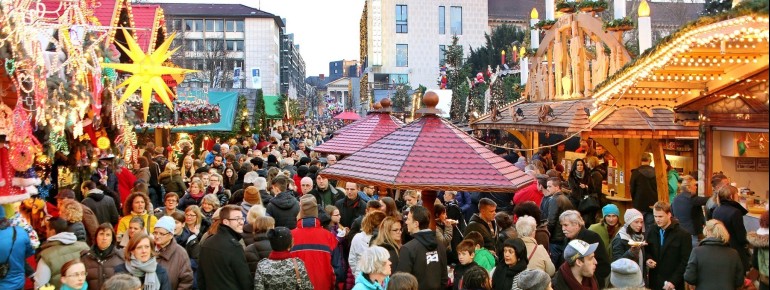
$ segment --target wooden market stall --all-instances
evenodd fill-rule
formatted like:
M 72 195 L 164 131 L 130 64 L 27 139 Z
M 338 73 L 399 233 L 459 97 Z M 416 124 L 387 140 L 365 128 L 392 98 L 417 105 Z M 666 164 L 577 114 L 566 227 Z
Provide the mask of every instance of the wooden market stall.
M 376 109 L 370 112 L 367 116 L 336 131 L 334 137 L 321 145 L 314 148 L 314 151 L 326 154 L 337 154 L 343 156 L 348 156 L 363 148 L 375 142 L 381 138 L 395 131 L 404 126 L 404 123 L 391 115 L 391 102 L 388 98 L 382 100 L 379 104 L 380 109 Z

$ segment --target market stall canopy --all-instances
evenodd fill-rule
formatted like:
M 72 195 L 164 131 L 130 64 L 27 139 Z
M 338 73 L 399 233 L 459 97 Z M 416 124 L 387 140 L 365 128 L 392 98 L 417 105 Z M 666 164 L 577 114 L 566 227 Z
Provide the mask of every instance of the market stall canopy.
M 376 113 L 381 112 L 382 108 L 381 102 L 385 100 L 383 100 L 379 102 L 375 102 L 372 106 L 372 110 L 368 111 L 366 116 L 365 117 L 344 126 L 340 128 L 333 132 L 335 136 L 340 134 L 350 128 L 355 128 L 357 123 L 365 122 L 366 120 L 372 116 L 372 114 Z M 386 99 L 389 100 L 386 102 L 390 103 L 390 99 Z M 390 110 L 387 111 L 390 112 Z
M 592 107 L 593 100 L 587 99 L 575 100 L 544 102 L 532 102 L 518 101 L 502 107 L 496 115 L 491 114 L 486 114 L 475 120 L 471 120 L 471 127 L 478 129 L 511 129 L 527 131 L 543 132 L 566 135 L 583 131 L 588 129 L 589 121 L 588 117 Z
M 333 137 L 332 139 L 314 148 L 314 151 L 329 154 L 334 154 L 349 155 L 373 143 L 383 137 L 391 133 L 404 126 L 404 123 L 389 114 L 390 100 L 386 105 L 384 105 L 385 109 L 380 111 L 371 113 L 363 119 L 344 127 L 348 128 Z
M 632 107 L 621 108 L 605 107 L 596 114 L 598 122 L 592 125 L 589 136 L 593 138 L 623 138 L 642 139 L 646 138 L 655 139 L 698 138 L 698 126 L 686 126 L 676 122 L 675 113 L 668 109 L 652 109 L 647 111 Z
M 279 103 L 282 97 L 278 96 L 274 96 L 266 95 L 263 97 L 265 105 L 265 113 L 268 119 L 278 120 L 283 119 L 286 113 L 282 113 L 279 109 Z
M 454 126 L 448 121 L 436 116 L 438 112 L 435 108 L 439 100 L 435 92 L 428 90 L 423 99 L 426 108 L 420 110 L 424 115 L 419 119 L 388 135 L 321 171 L 321 175 L 334 179 L 397 189 L 426 190 L 430 191 L 441 190 L 496 192 L 512 192 L 533 182 L 532 178 L 486 148 L 471 137 Z
M 594 95 L 597 106 L 634 107 L 649 111 L 654 108 L 662 108 L 675 109 L 682 105 L 707 95 L 722 95 L 731 85 L 766 71 L 770 60 L 768 56 L 768 43 L 769 33 L 768 24 L 767 1 L 742 1 L 738 6 L 727 12 L 714 16 L 703 17 L 662 40 L 658 44 L 624 67 L 597 87 Z
M 343 120 L 359 120 L 360 118 L 360 116 L 356 113 L 352 111 L 345 111 L 333 117 L 334 119 Z
M 176 128 L 172 128 L 171 132 L 183 132 L 206 131 L 232 131 L 238 100 L 238 92 L 208 92 L 208 100 L 211 105 L 219 105 L 221 117 L 219 122 L 211 124 Z

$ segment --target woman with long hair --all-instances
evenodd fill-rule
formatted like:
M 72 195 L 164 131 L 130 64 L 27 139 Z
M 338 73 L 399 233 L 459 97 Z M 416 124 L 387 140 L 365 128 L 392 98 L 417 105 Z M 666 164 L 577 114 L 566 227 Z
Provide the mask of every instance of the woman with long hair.
M 181 170 L 183 179 L 184 182 L 189 184 L 189 183 L 194 175 L 196 169 L 194 165 L 194 161 L 193 157 L 188 155 L 189 156 L 185 156 L 183 161 Z
M 578 202 L 586 195 L 589 193 L 590 176 L 588 167 L 586 164 L 585 160 L 577 158 L 579 159 L 574 160 L 568 177 L 568 186 L 571 191 L 570 197 L 573 204 L 576 208 L 578 206 Z
M 124 257 L 125 262 L 115 267 L 115 273 L 128 273 L 142 281 L 142 289 L 153 290 L 171 290 L 171 286 L 166 269 L 159 265 L 155 257 L 155 244 L 152 238 L 146 234 L 142 232 L 136 234 L 129 242 L 128 246 L 125 250 Z
M 684 279 L 688 284 L 693 285 L 698 289 L 739 289 L 744 283 L 745 268 L 743 267 L 739 253 L 729 246 L 729 241 L 732 237 L 721 221 L 714 219 L 707 221 L 703 230 L 704 240 L 700 242 L 699 246 L 692 250 L 684 275 Z
M 404 229 L 399 219 L 389 216 L 384 218 L 379 226 L 378 234 L 371 244 L 385 248 L 388 251 L 391 263 L 391 267 L 397 268 L 398 264 L 400 248 L 402 247 L 401 238 L 402 232 Z
M 598 158 L 595 156 L 590 156 L 586 158 L 586 165 L 589 171 L 588 188 L 588 194 L 597 199 L 602 195 L 602 189 L 603 179 L 601 169 Z M 592 224 L 596 223 L 596 216 L 599 211 L 598 207 L 597 209 L 591 210 L 586 210 L 583 212 L 581 214 L 586 224 Z M 577 208 L 581 208 L 579 202 L 585 198 L 585 195 L 579 200 Z
M 371 240 L 374 233 L 385 218 L 385 214 L 379 211 L 375 211 L 369 213 L 362 219 L 361 232 L 356 234 L 351 241 L 348 263 L 354 276 L 357 276 L 359 272 L 358 265 L 358 261 L 363 253 L 369 246 Z
M 184 225 L 180 239 L 188 241 L 193 236 L 199 238 L 205 231 L 203 223 L 205 219 L 199 207 L 195 205 L 192 205 L 186 208 L 184 213 L 185 219 Z
M 206 195 L 210 194 L 214 194 L 219 200 L 219 205 L 227 205 L 229 201 L 230 195 L 229 191 L 226 191 L 222 185 L 223 181 L 223 176 L 217 173 L 211 173 L 209 177 L 209 184 L 206 188 L 205 193 Z
M 224 173 L 223 177 L 222 175 L 223 181 L 222 186 L 223 184 L 224 189 L 229 190 L 232 188 L 238 178 L 238 175 L 232 165 L 233 164 L 228 164 L 225 169 Z
M 401 214 L 398 210 L 397 205 L 394 199 L 390 197 L 384 197 L 380 199 L 385 205 L 385 212 L 386 216 L 392 217 L 396 219 L 400 220 L 402 219 L 402 215 Z
M 115 233 L 111 224 L 107 223 L 103 223 L 97 229 L 94 239 L 94 245 L 88 250 L 81 252 L 81 259 L 84 264 L 87 273 L 86 280 L 88 283 L 88 289 L 95 290 L 99 290 L 102 286 L 107 278 L 113 276 L 115 272 L 114 268 L 118 265 L 123 263 L 123 255 L 121 251 L 117 249 L 117 242 Z
M 164 188 L 166 193 L 171 192 L 184 192 L 188 189 L 184 181 L 183 182 L 182 174 L 177 168 L 175 163 L 169 161 L 166 166 L 163 172 L 158 176 L 159 182 Z
M 123 208 L 124 215 L 119 221 L 117 229 L 118 236 L 122 236 L 128 229 L 131 218 L 138 217 L 144 221 L 145 231 L 149 234 L 149 229 L 153 229 L 158 219 L 152 213 L 152 205 L 148 196 L 141 192 L 134 192 L 126 199 L 126 203 Z
M 275 221 L 272 217 L 266 216 L 260 216 L 247 226 L 251 226 L 254 233 L 254 242 L 248 245 L 245 249 L 245 255 L 251 271 L 252 277 L 256 272 L 256 268 L 259 261 L 268 257 L 272 251 L 267 234 L 268 230 L 275 228 Z

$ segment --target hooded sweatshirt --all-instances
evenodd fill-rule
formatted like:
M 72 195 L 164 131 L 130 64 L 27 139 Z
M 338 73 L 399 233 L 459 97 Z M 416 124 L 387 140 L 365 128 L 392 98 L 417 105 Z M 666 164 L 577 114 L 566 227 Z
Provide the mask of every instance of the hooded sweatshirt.
M 288 191 L 285 191 L 280 193 L 275 197 L 271 199 L 266 208 L 266 214 L 274 218 L 275 220 L 275 227 L 283 226 L 292 229 L 296 228 L 297 216 L 300 210 L 299 204 L 296 198 Z
M 58 289 L 61 285 L 61 275 L 60 270 L 62 265 L 66 262 L 80 257 L 81 251 L 90 249 L 85 242 L 78 241 L 74 233 L 68 232 L 63 232 L 50 237 L 40 248 L 39 259 L 36 272 L 34 273 L 35 289 L 39 288 L 46 284 L 50 283 Z
M 642 212 L 652 212 L 651 208 L 657 200 L 657 186 L 655 172 L 654 168 L 648 165 L 642 165 L 632 171 L 630 182 L 633 208 L 640 210 Z
M 81 202 L 86 206 L 92 210 L 99 224 L 106 223 L 112 224 L 113 226 L 117 224 L 120 217 L 114 201 L 112 197 L 106 196 L 100 189 L 91 189 L 89 192 L 87 197 Z
M 400 248 L 398 267 L 395 272 L 406 272 L 420 278 L 419 290 L 432 290 L 445 289 L 448 283 L 447 263 L 446 250 L 444 245 L 437 242 L 436 236 L 434 232 L 428 229 L 424 229 L 412 234 L 413 239 Z

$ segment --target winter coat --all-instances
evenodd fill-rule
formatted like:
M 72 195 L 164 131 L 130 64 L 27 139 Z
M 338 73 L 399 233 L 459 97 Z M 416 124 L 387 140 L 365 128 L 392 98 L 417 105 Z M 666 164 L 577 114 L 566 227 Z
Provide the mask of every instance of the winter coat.
M 254 273 L 255 274 L 258 263 L 260 261 L 267 258 L 272 251 L 272 249 L 266 233 L 255 234 L 255 241 L 247 246 L 245 250 L 246 259 L 253 277 Z
M 559 244 L 563 243 L 566 238 L 563 233 L 559 220 L 559 216 L 565 211 L 569 209 L 565 208 L 560 208 L 556 202 L 557 198 L 564 196 L 562 192 L 557 192 L 548 199 L 544 201 L 543 208 L 544 209 L 543 213 L 547 221 L 547 229 L 550 234 L 550 242 Z
M 475 266 L 477 267 L 479 265 L 472 261 L 469 263 L 464 265 L 459 263 L 455 265 L 454 269 L 453 270 L 453 282 L 452 289 L 454 290 L 458 290 L 460 289 L 460 285 L 464 274 L 467 270 Z
M 356 276 L 355 282 L 355 286 L 351 290 L 383 290 L 387 289 L 387 286 L 389 282 L 389 277 L 386 276 L 383 284 L 375 283 L 364 277 L 364 274 L 360 274 Z
M 5 278 L 0 280 L 0 289 L 23 289 L 25 282 L 25 271 L 26 259 L 35 253 L 28 234 L 23 227 L 17 226 L 11 226 L 0 229 L 0 257 L 1 261 L 6 261 L 9 265 L 8 273 Z M 15 241 L 14 238 L 14 230 L 15 232 Z
M 595 253 L 595 257 L 597 264 L 596 269 L 594 274 L 600 288 L 603 286 L 604 282 L 609 276 L 611 271 L 610 264 L 606 247 L 600 236 L 596 233 L 584 228 L 577 234 L 576 239 L 583 240 L 589 244 L 598 243 L 598 247 Z
M 373 236 L 364 232 L 359 232 L 353 236 L 350 246 L 348 258 L 348 264 L 354 276 L 356 276 L 361 272 L 358 268 L 358 263 L 365 250 L 369 247 L 370 242 Z
M 692 250 L 684 274 L 684 280 L 689 284 L 696 286 L 698 290 L 709 290 L 736 289 L 743 285 L 744 277 L 744 270 L 738 253 L 720 240 L 712 238 L 705 238 L 697 247 Z
M 86 280 L 90 290 L 100 290 L 105 281 L 114 275 L 116 266 L 124 264 L 124 255 L 123 251 L 113 247 L 113 249 L 104 256 L 104 260 L 99 258 L 94 251 L 94 248 L 82 251 L 80 258 L 85 266 L 87 274 Z
M 95 189 L 89 191 L 88 196 L 81 202 L 93 212 L 98 224 L 109 223 L 114 226 L 117 225 L 120 216 L 116 207 L 115 206 L 115 201 L 110 197 L 105 195 L 101 190 Z
M 490 251 L 485 248 L 477 248 L 474 253 L 474 262 L 478 264 L 481 267 L 488 271 L 492 271 L 496 264 L 495 256 Z
M 643 213 L 648 212 L 652 212 L 651 208 L 657 200 L 657 183 L 654 168 L 648 165 L 642 165 L 637 168 L 632 170 L 630 181 L 630 188 L 632 199 L 632 203 L 633 207 Z
M 158 263 L 156 269 L 156 274 L 159 280 L 160 284 L 160 290 L 172 290 L 172 288 L 169 279 L 168 273 L 166 269 Z M 114 271 L 116 274 L 120 273 L 124 273 L 130 275 L 132 274 L 128 272 L 125 263 L 123 263 L 115 267 Z M 144 285 L 144 277 L 136 277 Z
M 179 200 L 179 202 L 177 208 L 180 210 L 184 211 L 188 206 L 192 205 L 196 205 L 200 206 L 202 199 L 205 194 L 203 194 L 199 197 L 197 198 L 192 196 L 188 190 Z
M 671 209 L 671 213 L 678 219 L 680 226 L 693 236 L 701 235 L 703 227 L 705 223 L 702 206 L 704 206 L 708 200 L 708 198 L 703 196 L 693 195 L 689 192 L 683 191 L 672 200 Z
M 320 190 L 316 187 L 308 193 L 311 194 L 316 198 L 318 204 L 318 208 L 321 209 L 325 208 L 328 205 L 332 205 L 336 204 L 336 201 L 342 199 L 346 198 L 344 193 L 339 191 L 334 187 L 330 183 L 325 190 Z M 330 197 L 332 203 L 327 203 L 323 198 L 325 196 Z
M 404 272 L 409 273 L 416 277 L 420 277 L 419 290 L 432 290 L 445 289 L 448 284 L 447 259 L 444 245 L 436 241 L 436 237 L 434 232 L 430 230 L 420 230 L 412 235 L 413 239 L 402 246 L 400 251 L 398 267 L 395 272 Z
M 322 227 L 319 218 L 309 217 L 301 219 L 296 222 L 296 227 L 292 232 L 294 243 L 291 252 L 292 255 L 301 259 L 305 264 L 308 270 L 312 284 L 319 289 L 331 289 L 335 281 L 335 276 L 331 261 L 332 252 L 337 245 L 337 238 L 330 232 Z
M 537 182 L 533 182 L 525 187 L 515 192 L 513 198 L 513 204 L 516 205 L 523 203 L 527 201 L 531 201 L 535 203 L 539 208 L 543 198 L 543 194 L 538 188 Z
M 306 267 L 305 263 L 301 259 L 295 258 L 289 258 L 279 259 L 271 258 L 261 260 L 257 266 L 257 272 L 253 277 L 254 290 L 276 289 L 291 290 L 313 290 L 315 285 L 319 287 L 316 289 L 331 289 L 331 285 L 327 288 L 323 288 L 318 285 L 312 284 L 309 275 L 310 271 Z M 291 255 L 287 253 L 286 256 Z
M 157 218 L 159 219 L 163 217 L 164 216 L 169 216 L 171 215 L 167 213 L 166 207 L 157 207 L 159 208 L 155 208 L 154 211 L 153 215 Z M 178 209 L 174 208 L 173 211 L 176 212 L 183 214 L 184 214 L 184 212 Z
M 116 170 L 117 188 L 116 192 L 120 193 L 119 194 L 119 198 L 120 204 L 123 204 L 127 198 L 131 193 L 133 186 L 137 179 L 135 175 L 128 169 L 124 167 L 122 167 Z
M 538 269 L 542 270 L 548 274 L 549 276 L 553 276 L 556 270 L 554 265 L 551 260 L 548 252 L 542 245 L 538 245 L 535 239 L 530 237 L 521 237 L 522 241 L 523 241 L 527 248 L 527 256 L 529 260 L 527 269 Z
M 491 276 L 492 282 L 492 289 L 497 290 L 509 290 L 513 288 L 514 282 L 514 278 L 520 273 L 527 269 L 527 261 L 523 259 L 522 260 L 518 260 L 516 264 L 509 266 L 501 259 L 500 261 L 492 272 Z
M 340 224 L 345 227 L 350 227 L 352 223 L 356 218 L 365 214 L 366 207 L 366 203 L 360 197 L 356 196 L 355 200 L 351 200 L 346 197 L 342 199 L 336 201 L 335 206 L 339 209 L 340 215 Z
M 159 265 L 163 266 L 167 271 L 168 276 L 170 283 L 172 289 L 193 289 L 193 271 L 190 264 L 190 259 L 185 249 L 176 243 L 176 241 L 172 238 L 169 244 L 164 248 L 159 251 L 156 258 Z
M 467 236 L 470 232 L 475 231 L 480 233 L 484 239 L 484 247 L 491 251 L 495 251 L 496 235 L 498 231 L 495 220 L 491 222 L 492 228 L 490 228 L 489 224 L 481 218 L 478 214 L 474 214 L 471 218 L 465 230 L 463 235 Z
M 638 263 L 641 269 L 646 269 L 644 261 L 641 259 L 645 256 L 643 255 L 644 247 L 636 247 L 634 250 L 629 244 L 630 241 L 641 242 L 645 240 L 645 236 L 641 233 L 630 235 L 626 232 L 627 223 L 620 229 L 611 242 L 611 261 L 613 262 L 621 258 L 629 259 Z
M 584 196 L 590 193 L 589 188 L 584 188 L 580 187 L 580 184 L 590 185 L 590 179 L 591 175 L 587 167 L 584 166 L 583 177 L 578 177 L 576 169 L 576 164 L 578 161 L 576 159 L 574 163 L 573 161 L 572 170 L 568 177 L 568 187 L 571 192 L 571 196 L 577 200 L 582 200 L 583 196 Z
M 602 241 L 605 248 L 608 259 L 611 257 L 610 235 L 608 225 L 602 222 L 600 222 L 589 226 L 588 230 L 598 234 Z M 620 227 L 619 222 L 615 227 Z
M 253 282 L 241 243 L 240 242 L 241 236 L 228 226 L 224 225 L 220 225 L 216 234 L 212 235 L 201 242 L 200 249 L 200 255 L 198 261 L 197 280 L 198 288 L 202 290 L 224 289 L 241 290 L 250 290 L 253 286 Z
M 676 289 L 684 289 L 684 284 L 683 277 L 692 248 L 692 242 L 691 235 L 684 230 L 675 220 L 672 220 L 670 225 L 664 231 L 664 242 L 661 247 L 660 229 L 655 223 L 647 234 L 645 253 L 644 261 L 651 259 L 656 262 L 657 266 L 649 271 L 649 282 L 646 286 L 651 289 L 661 289 L 665 281 L 672 283 Z
M 183 183 L 181 172 L 178 170 L 173 170 L 173 172 L 166 171 L 162 172 L 159 176 L 159 181 L 164 187 L 166 192 L 174 192 L 180 194 L 186 192 L 187 188 L 184 182 Z
M 436 221 L 436 231 L 435 229 L 437 239 L 440 243 L 444 244 L 447 249 L 447 251 L 451 251 L 452 247 L 451 243 L 453 239 L 454 227 L 449 225 L 442 224 L 438 221 Z
M 53 285 L 57 288 L 61 287 L 61 275 L 60 270 L 63 264 L 69 261 L 80 257 L 80 253 L 89 248 L 84 242 L 78 241 L 74 234 L 70 232 L 62 232 L 51 237 L 44 243 L 39 248 L 37 271 L 35 273 L 36 288 L 45 284 L 49 283 Z M 21 236 L 17 235 L 17 242 Z
M 667 180 L 669 195 L 670 200 L 673 201 L 677 194 L 679 186 L 679 181 L 680 177 L 678 172 L 674 169 L 672 169 L 667 172 Z
M 747 239 L 754 249 L 754 254 L 752 257 L 752 267 L 758 269 L 760 276 L 766 279 L 769 275 L 770 269 L 768 269 L 770 264 L 770 250 L 768 240 L 768 233 L 760 234 L 756 232 L 751 232 L 747 235 Z M 769 285 L 765 284 L 763 285 L 766 287 Z
M 730 235 L 729 245 L 736 250 L 741 258 L 742 264 L 746 270 L 749 266 L 749 254 L 747 248 L 748 242 L 746 238 L 747 232 L 743 220 L 743 216 L 749 212 L 737 202 L 730 200 L 721 200 L 720 205 L 715 208 L 713 212 L 712 218 L 721 221 L 727 229 Z
M 110 168 L 106 169 L 107 183 L 103 185 L 105 185 L 110 190 L 114 192 L 118 192 L 118 179 L 116 175 Z M 97 184 L 101 184 L 100 179 L 101 181 L 101 176 L 98 170 L 98 168 L 91 176 L 91 181 L 95 182 Z M 131 183 L 131 187 L 133 188 L 133 183 Z M 126 197 L 128 196 L 127 194 Z
M 145 227 L 145 232 L 150 234 L 155 227 L 155 225 L 158 219 L 153 215 L 145 212 L 144 214 L 137 215 L 133 213 L 129 215 L 122 217 L 119 221 L 117 229 L 117 235 L 121 235 L 127 232 L 131 219 L 136 216 L 140 217 L 144 221 Z
M 145 167 L 134 171 L 134 175 L 135 175 L 137 179 L 140 179 L 144 181 L 149 185 L 151 176 L 150 169 L 149 167 Z
M 458 205 L 461 209 L 463 213 L 465 221 L 468 221 L 472 216 L 474 214 L 479 212 L 478 205 L 480 198 L 480 193 L 476 192 L 470 192 L 458 191 L 456 197 L 455 197 Z
M 296 198 L 292 195 L 290 191 L 284 191 L 275 196 L 266 207 L 266 214 L 274 218 L 275 220 L 275 227 L 286 227 L 290 229 L 296 228 L 297 222 L 297 216 L 300 210 L 299 204 Z

